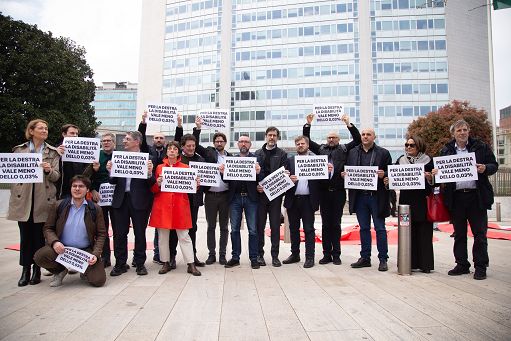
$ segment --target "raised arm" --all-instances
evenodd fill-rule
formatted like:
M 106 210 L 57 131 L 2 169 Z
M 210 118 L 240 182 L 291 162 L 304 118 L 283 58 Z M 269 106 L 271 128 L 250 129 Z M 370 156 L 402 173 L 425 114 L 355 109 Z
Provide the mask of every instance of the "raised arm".
M 306 116 L 307 123 L 303 125 L 302 135 L 306 136 L 309 140 L 309 149 L 314 153 L 318 155 L 321 153 L 319 153 L 320 145 L 315 142 L 311 140 L 310 134 L 311 124 L 314 117 L 314 114 L 311 113 Z
M 353 124 L 349 122 L 349 116 L 345 114 L 344 116 L 343 114 L 342 120 L 345 122 L 348 129 L 352 137 L 352 141 L 346 144 L 345 143 L 346 148 L 348 151 L 350 150 L 361 143 L 361 136 L 359 131 Z
M 143 111 L 145 112 L 142 115 L 142 121 L 139 123 L 138 130 L 142 135 L 142 141 L 141 148 L 141 152 L 149 152 L 149 147 L 146 140 L 146 133 L 147 125 L 146 121 L 147 115 L 147 111 Z

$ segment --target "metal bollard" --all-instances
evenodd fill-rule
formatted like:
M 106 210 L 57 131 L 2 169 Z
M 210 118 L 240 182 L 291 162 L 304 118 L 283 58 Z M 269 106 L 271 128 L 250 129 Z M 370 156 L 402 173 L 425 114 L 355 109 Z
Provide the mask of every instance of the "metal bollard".
M 284 218 L 284 243 L 291 243 L 289 226 L 289 221 L 287 213 L 287 208 L 286 210 L 283 206 L 281 209 L 281 212 Z
M 411 228 L 410 209 L 410 205 L 399 205 L 398 208 L 398 275 L 411 275 Z
M 501 218 L 501 204 L 500 202 L 496 202 L 496 220 L 497 222 L 501 222 L 502 221 Z

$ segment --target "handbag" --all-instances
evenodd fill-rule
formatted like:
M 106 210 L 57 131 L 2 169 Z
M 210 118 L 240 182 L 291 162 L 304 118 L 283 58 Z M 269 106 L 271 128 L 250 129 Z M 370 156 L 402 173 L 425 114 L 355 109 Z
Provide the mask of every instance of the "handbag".
M 436 194 L 432 193 L 426 197 L 427 201 L 427 217 L 428 221 L 433 222 L 442 222 L 450 220 L 450 214 L 448 210 L 443 201 L 443 194 L 441 193 Z

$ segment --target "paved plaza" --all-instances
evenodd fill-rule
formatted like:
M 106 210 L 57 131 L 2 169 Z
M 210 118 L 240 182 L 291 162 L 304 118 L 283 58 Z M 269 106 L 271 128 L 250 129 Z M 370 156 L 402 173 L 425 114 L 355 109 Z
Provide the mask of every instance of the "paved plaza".
M 152 251 L 148 251 L 148 276 L 137 276 L 133 268 L 120 277 L 109 277 L 103 288 L 91 288 L 76 275 L 67 275 L 61 288 L 49 288 L 50 277 L 43 277 L 42 284 L 18 288 L 17 283 L 21 270 L 18 264 L 18 252 L 4 249 L 7 245 L 19 242 L 18 224 L 0 218 L 0 332 L 0 340 L 234 340 L 462 340 L 511 340 L 511 241 L 489 240 L 490 267 L 487 280 L 477 281 L 470 275 L 450 277 L 446 272 L 453 267 L 452 240 L 447 233 L 435 232 L 435 271 L 430 274 L 414 272 L 412 276 L 397 275 L 397 245 L 389 245 L 389 272 L 377 272 L 376 250 L 373 244 L 373 264 L 371 268 L 353 269 L 348 265 L 358 259 L 360 245 L 342 245 L 342 266 L 317 264 L 321 254 L 321 244 L 316 243 L 316 267 L 303 269 L 304 248 L 302 243 L 302 263 L 287 265 L 277 268 L 268 266 L 252 271 L 247 256 L 247 230 L 242 230 L 243 240 L 242 263 L 240 267 L 226 269 L 217 263 L 200 269 L 203 275 L 197 278 L 187 274 L 182 258 L 178 257 L 178 268 L 165 275 L 157 274 L 160 266 L 152 263 Z M 207 256 L 205 219 L 201 208 L 198 236 L 199 259 L 205 260 Z M 280 260 L 290 255 L 290 244 L 282 242 Z M 356 223 L 354 216 L 344 216 L 343 227 Z M 153 229 L 147 229 L 148 240 L 152 240 Z M 316 228 L 320 228 L 320 218 L 317 214 Z M 270 241 L 267 237 L 266 247 L 269 252 Z

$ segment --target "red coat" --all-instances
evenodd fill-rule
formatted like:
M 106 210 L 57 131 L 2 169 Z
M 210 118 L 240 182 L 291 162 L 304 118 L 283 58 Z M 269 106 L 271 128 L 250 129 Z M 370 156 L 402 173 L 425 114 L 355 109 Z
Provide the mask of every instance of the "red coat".
M 186 193 L 161 192 L 160 188 L 156 182 L 152 187 L 151 190 L 154 194 L 154 199 L 150 218 L 149 225 L 156 228 L 175 229 L 190 229 L 192 225 L 188 194 Z M 162 167 L 175 167 L 188 168 L 189 166 L 179 161 L 173 165 L 169 165 L 169 161 L 166 157 L 161 164 L 156 167 L 155 177 L 158 178 L 162 173 Z

